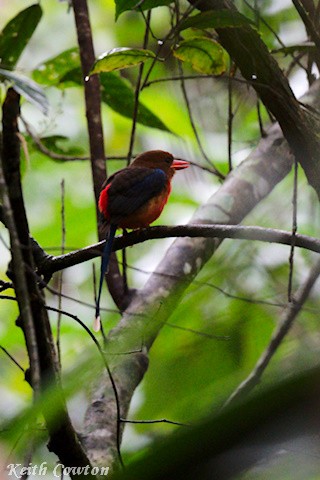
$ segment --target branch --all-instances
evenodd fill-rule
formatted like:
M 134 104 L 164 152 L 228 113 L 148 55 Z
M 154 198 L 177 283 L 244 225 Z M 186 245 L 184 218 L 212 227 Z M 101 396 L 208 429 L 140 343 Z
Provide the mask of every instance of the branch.
M 230 396 L 225 403 L 224 408 L 246 395 L 259 383 L 263 374 L 284 338 L 289 331 L 293 323 L 303 306 L 320 274 L 320 261 L 318 261 L 311 271 L 308 278 L 298 291 L 295 296 L 289 304 L 280 323 L 277 327 L 272 336 L 270 343 L 260 357 L 254 368 L 250 374 L 237 388 Z
M 92 174 L 96 206 L 99 198 L 101 187 L 106 177 L 106 173 L 104 147 L 101 112 L 101 106 L 100 85 L 99 76 L 96 74 L 91 76 L 84 82 L 84 86 L 86 113 L 89 137 L 91 162 Z M 95 57 L 93 45 L 87 0 L 73 0 L 72 2 L 74 13 L 79 47 L 83 78 L 87 77 L 91 68 L 95 61 Z M 98 218 L 98 209 L 97 211 L 97 220 Z
M 219 224 L 215 225 L 205 224 L 189 224 L 177 226 L 156 226 L 134 231 L 115 238 L 113 246 L 113 251 L 118 251 L 124 248 L 155 239 L 162 239 L 171 237 L 178 238 L 188 237 L 192 238 L 201 237 L 205 238 L 234 239 L 242 239 L 282 244 L 291 246 L 293 237 L 292 232 L 282 230 L 252 226 L 246 226 Z M 50 277 L 54 273 L 62 270 L 101 256 L 105 242 L 105 240 L 96 244 L 58 256 L 53 256 L 44 254 L 38 264 L 38 273 L 46 277 Z M 296 247 L 304 248 L 320 254 L 320 239 L 300 234 L 295 234 L 294 237 Z

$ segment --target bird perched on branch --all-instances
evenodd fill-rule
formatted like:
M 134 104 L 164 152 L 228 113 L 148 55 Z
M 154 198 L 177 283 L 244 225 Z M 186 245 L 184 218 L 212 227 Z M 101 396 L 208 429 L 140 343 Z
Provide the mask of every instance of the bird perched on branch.
M 102 216 L 103 222 L 107 227 L 106 243 L 102 254 L 101 269 L 99 287 L 96 303 L 96 314 L 95 329 L 100 330 L 100 302 L 103 280 L 108 267 L 109 260 L 112 250 L 113 241 L 117 228 L 130 229 L 137 229 L 147 227 L 159 217 L 167 201 L 171 191 L 171 181 L 176 170 L 187 168 L 190 164 L 185 161 L 175 159 L 172 154 L 158 149 L 140 154 L 128 167 L 118 171 L 107 179 L 102 186 L 98 205 Z

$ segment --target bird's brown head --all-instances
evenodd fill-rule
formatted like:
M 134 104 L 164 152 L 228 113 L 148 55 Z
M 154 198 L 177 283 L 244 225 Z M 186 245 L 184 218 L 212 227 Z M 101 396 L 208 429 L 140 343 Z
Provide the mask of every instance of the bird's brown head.
M 130 166 L 135 167 L 153 168 L 152 169 L 158 168 L 164 171 L 169 177 L 173 176 L 176 170 L 187 168 L 189 165 L 189 163 L 185 161 L 175 159 L 173 155 L 167 152 L 160 150 L 152 150 L 143 153 L 137 156 Z

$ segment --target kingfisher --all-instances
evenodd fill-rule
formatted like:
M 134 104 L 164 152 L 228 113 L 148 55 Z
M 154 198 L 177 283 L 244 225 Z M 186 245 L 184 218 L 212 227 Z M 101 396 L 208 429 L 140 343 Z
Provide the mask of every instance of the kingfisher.
M 106 241 L 102 255 L 99 288 L 96 303 L 96 311 L 95 330 L 100 330 L 100 303 L 103 280 L 107 269 L 117 228 L 128 229 L 138 229 L 147 227 L 159 217 L 168 200 L 172 188 L 171 181 L 176 171 L 189 167 L 189 163 L 183 160 L 176 159 L 172 154 L 161 150 L 151 150 L 138 155 L 129 166 L 118 171 L 106 179 L 102 187 L 98 204 L 102 219 L 102 224 L 107 227 Z

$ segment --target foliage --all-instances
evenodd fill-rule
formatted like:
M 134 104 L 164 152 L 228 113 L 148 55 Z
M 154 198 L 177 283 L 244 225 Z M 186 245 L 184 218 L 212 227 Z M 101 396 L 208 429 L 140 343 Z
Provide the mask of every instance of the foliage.
M 303 24 L 294 6 L 284 8 L 275 2 L 260 2 L 259 11 L 250 6 L 259 2 L 240 2 L 240 12 L 197 13 L 188 2 L 108 0 L 89 4 L 97 57 L 89 75 L 99 74 L 108 175 L 125 165 L 129 153 L 160 148 L 195 162 L 188 172 L 176 179 L 170 201 L 157 224 L 182 224 L 187 222 L 198 206 L 220 187 L 222 177 L 238 166 L 253 150 L 270 124 L 270 116 L 221 45 L 215 28 L 254 28 L 288 77 L 295 92 L 305 91 L 318 73 L 315 43 L 306 37 Z M 184 293 L 183 298 L 172 302 L 172 311 L 150 351 L 150 366 L 133 399 L 128 417 L 133 420 L 162 419 L 188 424 L 213 414 L 216 422 L 220 422 L 219 409 L 238 385 L 251 371 L 264 350 L 288 303 L 288 286 L 291 274 L 293 292 L 303 283 L 316 259 L 316 254 L 295 249 L 293 270 L 289 262 L 290 250 L 288 246 L 230 239 L 225 241 Z M 79 48 L 75 46 L 75 33 L 67 34 L 62 45 L 51 25 L 60 24 L 64 32 L 75 32 L 74 20 L 65 3 L 54 0 L 27 6 L 20 0 L 13 0 L 3 7 L 0 43 L 2 101 L 9 85 L 22 94 L 22 173 L 24 198 L 31 234 L 48 253 L 55 255 L 96 243 L 95 203 L 92 192 L 90 157 L 84 105 L 84 83 Z M 55 415 L 55 386 L 33 405 L 32 391 L 20 370 L 0 350 L 3 393 L 0 401 L 3 426 L 3 447 L 19 464 L 28 445 L 33 444 L 33 463 L 57 460 L 46 453 L 41 412 L 45 404 Z M 103 368 L 99 354 L 88 335 L 72 317 L 63 314 L 60 335 L 55 311 L 50 316 L 55 341 L 60 337 L 63 388 L 70 403 L 70 412 L 76 429 L 80 429 L 88 393 L 88 385 L 97 378 Z M 263 387 L 272 391 L 295 371 L 306 371 L 317 362 L 320 347 L 317 321 L 319 287 L 316 287 L 303 308 L 298 321 L 278 349 L 263 378 Z M 54 275 L 46 295 L 46 303 L 82 319 L 91 329 L 94 309 L 92 262 L 98 270 L 99 261 L 83 263 Z M 292 172 L 245 220 L 245 224 L 292 230 L 293 174 Z M 151 446 L 156 437 L 168 437 L 167 453 L 173 448 L 175 425 L 165 422 L 156 424 L 126 425 L 122 450 L 127 463 L 135 456 L 153 462 L 144 446 Z M 129 287 L 141 288 L 172 241 L 168 239 L 142 243 L 127 250 L 127 272 Z M 28 358 L 21 330 L 14 325 L 18 312 L 15 300 L 1 297 L 0 347 L 4 347 L 25 370 L 28 366 Z M 319 208 L 315 193 L 308 187 L 303 170 L 298 168 L 298 232 L 317 238 L 319 227 Z M 104 326 L 106 335 L 119 322 L 120 315 L 109 293 L 104 291 Z M 1 282 L 11 281 L 6 274 L 10 257 L 8 231 L 1 225 L 0 264 Z M 40 429 L 30 434 L 30 425 L 39 425 Z M 259 395 L 252 405 L 264 405 Z M 267 181 L 260 177 L 256 191 Z M 149 34 L 145 35 L 145 22 L 150 22 Z M 58 296 L 61 280 L 63 297 Z

